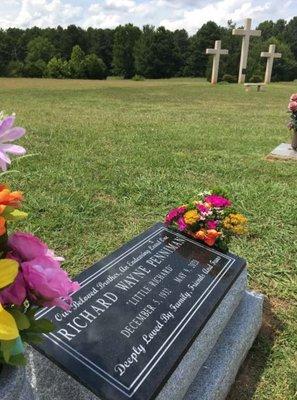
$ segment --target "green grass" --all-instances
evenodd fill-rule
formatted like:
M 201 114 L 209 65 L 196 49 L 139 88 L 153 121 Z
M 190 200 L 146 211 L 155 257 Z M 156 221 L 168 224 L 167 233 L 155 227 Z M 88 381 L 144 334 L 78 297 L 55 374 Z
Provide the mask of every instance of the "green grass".
M 231 394 L 231 399 L 284 400 L 296 399 L 296 332 L 294 328 L 294 305 L 297 299 L 296 288 L 297 162 L 268 162 L 264 157 L 279 143 L 290 140 L 290 134 L 286 127 L 287 118 L 286 109 L 290 94 L 297 91 L 295 84 L 271 84 L 265 92 L 245 92 L 241 85 L 218 85 L 214 87 L 201 80 L 191 79 L 152 80 L 141 82 L 110 80 L 105 82 L 13 79 L 0 79 L 1 109 L 18 114 L 18 124 L 27 128 L 28 134 L 21 142 L 32 156 L 14 162 L 14 168 L 20 172 L 6 177 L 14 188 L 22 190 L 26 193 L 25 209 L 30 211 L 30 218 L 18 228 L 35 232 L 67 259 L 65 266 L 73 276 L 162 218 L 168 209 L 185 201 L 204 189 L 220 185 L 231 192 L 240 210 L 248 216 L 250 225 L 249 236 L 233 240 L 231 250 L 249 261 L 249 287 L 262 291 L 268 297 L 265 310 L 265 324 L 255 344 Z

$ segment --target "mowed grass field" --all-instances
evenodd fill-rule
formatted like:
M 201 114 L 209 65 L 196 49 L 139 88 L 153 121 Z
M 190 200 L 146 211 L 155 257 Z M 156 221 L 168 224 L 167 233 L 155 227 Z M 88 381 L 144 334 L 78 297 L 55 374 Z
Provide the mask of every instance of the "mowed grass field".
M 168 209 L 193 198 L 202 190 L 220 186 L 232 193 L 234 201 L 249 220 L 249 236 L 233 240 L 231 250 L 249 261 L 249 286 L 267 295 L 263 327 L 232 389 L 229 400 L 289 400 L 297 398 L 296 389 L 296 306 L 297 234 L 297 162 L 266 161 L 265 156 L 279 144 L 290 140 L 290 133 L 286 127 L 289 116 L 285 113 L 289 97 L 297 88 L 296 84 L 272 84 L 263 92 L 245 92 L 241 85 L 218 85 L 213 87 L 205 81 L 193 79 L 150 80 L 141 82 L 115 80 L 105 81 L 76 81 L 13 79 L 0 79 L 0 109 L 17 113 L 17 125 L 25 126 L 29 134 L 18 142 L 26 147 L 30 156 L 13 162 L 15 172 L 1 178 L 26 194 L 25 210 L 30 212 L 29 220 L 18 225 L 18 229 L 32 231 L 48 242 L 51 247 L 66 258 L 65 266 L 71 274 L 75 275 L 156 222 L 162 220 Z

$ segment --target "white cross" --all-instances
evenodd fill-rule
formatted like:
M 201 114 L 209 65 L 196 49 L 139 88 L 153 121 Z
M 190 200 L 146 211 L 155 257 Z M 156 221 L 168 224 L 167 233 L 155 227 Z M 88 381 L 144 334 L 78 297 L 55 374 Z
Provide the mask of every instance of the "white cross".
M 221 42 L 222 41 L 219 40 L 215 41 L 215 47 L 212 49 L 206 49 L 206 54 L 209 54 L 214 55 L 213 60 L 212 74 L 211 81 L 212 84 L 216 84 L 218 79 L 218 74 L 220 58 L 220 55 L 224 55 L 228 54 L 228 50 L 222 49 L 221 48 Z
M 266 69 L 265 76 L 265 80 L 263 81 L 267 84 L 270 83 L 271 79 L 272 71 L 273 66 L 274 58 L 281 58 L 282 54 L 280 53 L 275 53 L 275 48 L 277 47 L 273 44 L 270 44 L 269 47 L 269 51 L 267 52 L 261 52 L 261 57 L 263 57 L 267 58 Z
M 234 34 L 232 35 L 238 35 L 243 36 L 242 43 L 241 54 L 240 65 L 239 70 L 238 83 L 244 83 L 245 79 L 247 63 L 249 49 L 249 45 L 250 37 L 253 36 L 261 36 L 261 31 L 259 30 L 251 30 L 252 19 L 248 18 L 245 21 L 244 29 L 233 29 L 232 33 Z

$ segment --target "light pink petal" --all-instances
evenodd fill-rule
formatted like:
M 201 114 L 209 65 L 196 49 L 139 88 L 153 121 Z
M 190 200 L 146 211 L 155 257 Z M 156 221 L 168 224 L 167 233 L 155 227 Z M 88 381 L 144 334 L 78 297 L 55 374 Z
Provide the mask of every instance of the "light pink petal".
M 56 256 L 53 250 L 49 249 L 48 249 L 45 255 L 52 258 L 57 261 L 61 262 L 65 261 L 65 258 L 63 257 Z
M 6 171 L 7 169 L 7 165 L 5 161 L 3 161 L 0 157 L 0 169 L 1 167 L 2 171 Z
M 18 139 L 24 135 L 25 135 L 26 131 L 24 128 L 19 127 L 15 127 L 10 129 L 9 129 L 2 133 L 0 137 L 0 141 L 3 142 L 11 142 Z
M 11 164 L 11 160 L 10 159 L 2 150 L 2 145 L 0 145 L 0 159 L 6 163 L 7 164 Z
M 72 301 L 73 300 L 69 297 L 65 298 L 56 298 L 50 301 L 46 301 L 43 305 L 47 307 L 51 307 L 55 306 L 61 308 L 62 310 L 69 311 L 71 307 Z
M 17 155 L 22 155 L 26 154 L 26 150 L 22 146 L 10 144 L 2 144 L 1 143 L 0 148 L 3 152 L 5 152 Z
M 9 129 L 13 127 L 15 119 L 15 115 L 12 115 L 7 117 L 1 122 L 0 127 L 0 138 L 4 132 Z

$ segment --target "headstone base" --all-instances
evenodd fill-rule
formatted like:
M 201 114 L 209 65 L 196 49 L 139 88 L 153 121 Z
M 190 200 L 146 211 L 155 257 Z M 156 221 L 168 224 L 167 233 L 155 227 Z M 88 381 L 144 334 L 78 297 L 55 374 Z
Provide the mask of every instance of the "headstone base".
M 297 161 L 297 151 L 293 150 L 291 144 L 286 143 L 282 143 L 274 149 L 267 157 L 268 160 L 275 160 L 277 159 L 285 161 L 290 160 Z
M 249 292 L 243 292 L 246 284 L 246 274 L 242 273 L 204 328 L 209 328 L 208 333 L 209 338 L 205 337 L 204 347 L 198 337 L 155 400 L 161 400 L 166 398 L 172 400 L 224 400 L 235 378 L 238 370 L 253 342 L 261 326 L 263 296 Z M 96 396 L 34 350 L 30 350 L 29 355 L 28 373 L 31 384 L 35 390 L 37 400 L 68 400 L 76 398 L 82 400 L 99 400 Z M 209 349 L 208 354 L 201 352 L 202 348 Z M 219 329 L 219 334 L 215 335 Z
M 221 400 L 225 399 L 235 379 L 239 368 L 244 360 L 256 337 L 261 326 L 263 302 L 263 296 L 252 292 L 247 291 L 244 296 L 240 304 L 220 337 L 211 354 L 200 370 L 196 378 L 191 385 L 183 400 Z

